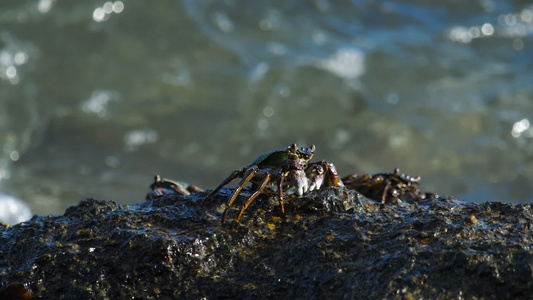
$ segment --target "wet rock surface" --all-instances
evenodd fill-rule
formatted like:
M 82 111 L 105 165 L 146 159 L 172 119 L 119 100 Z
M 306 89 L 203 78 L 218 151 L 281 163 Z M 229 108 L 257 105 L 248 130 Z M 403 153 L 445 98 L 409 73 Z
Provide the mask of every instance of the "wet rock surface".
M 123 206 L 111 201 L 88 199 L 69 209 L 61 216 L 34 217 L 29 221 L 12 226 L 0 225 L 0 298 L 39 299 L 61 298 L 78 299 L 110 299 L 233 298 L 280 298 L 337 299 L 392 298 L 407 299 L 430 298 L 529 298 L 533 293 L 533 255 L 531 229 L 533 211 L 531 205 L 504 204 L 497 202 L 480 204 L 460 202 L 451 198 L 385 205 L 364 199 L 357 193 L 340 188 L 329 188 L 285 201 L 286 214 L 281 213 L 275 196 L 261 195 L 245 212 L 239 223 L 233 221 L 242 203 L 241 198 L 230 212 L 227 223 L 221 224 L 220 217 L 231 189 L 224 189 L 203 208 L 200 204 L 205 192 L 186 196 L 169 195 L 134 206 Z

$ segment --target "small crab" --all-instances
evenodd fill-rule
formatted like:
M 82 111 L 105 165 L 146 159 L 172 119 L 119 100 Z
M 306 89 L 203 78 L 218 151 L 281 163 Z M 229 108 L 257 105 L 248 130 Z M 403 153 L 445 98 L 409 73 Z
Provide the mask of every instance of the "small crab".
M 419 176 L 414 177 L 401 173 L 397 167 L 393 172 L 385 173 L 380 173 L 372 175 L 366 174 L 358 176 L 354 174 L 342 178 L 343 182 L 348 189 L 352 189 L 372 199 L 386 203 L 395 203 L 399 199 L 407 201 L 420 201 L 425 199 L 428 197 L 436 197 L 436 194 L 424 193 L 418 190 L 418 185 L 421 179 Z
M 338 176 L 334 166 L 324 161 L 309 164 L 315 149 L 314 145 L 308 148 L 299 148 L 295 143 L 286 148 L 266 153 L 259 156 L 248 166 L 234 171 L 217 187 L 208 194 L 203 201 L 204 203 L 210 200 L 223 187 L 236 178 L 242 178 L 242 179 L 228 201 L 222 216 L 222 224 L 226 219 L 228 211 L 234 203 L 237 197 L 248 183 L 252 183 L 252 193 L 247 199 L 235 220 L 238 222 L 244 212 L 257 196 L 263 192 L 269 183 L 275 183 L 278 193 L 278 199 L 280 203 L 281 213 L 285 213 L 283 196 L 285 187 L 293 188 L 299 196 L 310 190 L 318 189 L 323 185 L 333 185 L 342 186 L 342 182 Z
M 146 200 L 158 198 L 166 194 L 171 194 L 188 195 L 194 193 L 204 191 L 196 186 L 185 183 L 162 178 L 160 175 L 155 175 L 154 182 L 150 186 L 150 191 L 146 194 Z

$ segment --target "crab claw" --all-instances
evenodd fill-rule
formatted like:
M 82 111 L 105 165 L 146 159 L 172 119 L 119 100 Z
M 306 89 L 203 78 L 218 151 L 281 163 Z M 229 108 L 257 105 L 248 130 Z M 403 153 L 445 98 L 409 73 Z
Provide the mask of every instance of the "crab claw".
M 308 173 L 310 180 L 310 185 L 309 190 L 311 191 L 320 189 L 324 181 L 324 167 L 321 167 L 323 166 L 316 164 L 314 164 L 308 168 Z
M 305 172 L 302 170 L 291 170 L 290 172 L 290 176 L 291 180 L 297 191 L 297 195 L 301 196 L 306 192 L 309 190 L 309 186 L 307 178 Z
M 312 178 L 311 181 L 309 190 L 311 191 L 320 189 L 324 181 L 324 176 L 323 174 L 319 174 Z

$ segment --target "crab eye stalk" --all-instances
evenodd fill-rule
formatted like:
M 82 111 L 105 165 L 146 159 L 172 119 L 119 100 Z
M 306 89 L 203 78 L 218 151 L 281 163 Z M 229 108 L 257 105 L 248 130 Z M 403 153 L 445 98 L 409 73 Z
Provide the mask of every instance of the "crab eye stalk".
M 298 146 L 294 143 L 290 145 L 287 150 L 290 152 L 295 153 L 295 155 L 298 151 Z

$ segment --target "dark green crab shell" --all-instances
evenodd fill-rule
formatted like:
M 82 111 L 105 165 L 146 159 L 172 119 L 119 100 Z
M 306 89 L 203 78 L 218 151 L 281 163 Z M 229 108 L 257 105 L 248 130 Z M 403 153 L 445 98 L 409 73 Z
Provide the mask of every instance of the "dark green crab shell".
M 262 154 L 253 161 L 252 161 L 251 165 L 256 165 L 259 167 L 280 167 L 281 165 L 289 160 L 297 160 L 304 165 L 306 165 L 312 157 L 314 153 L 315 146 L 313 145 L 308 148 L 298 148 L 296 144 L 292 144 L 286 148 Z

